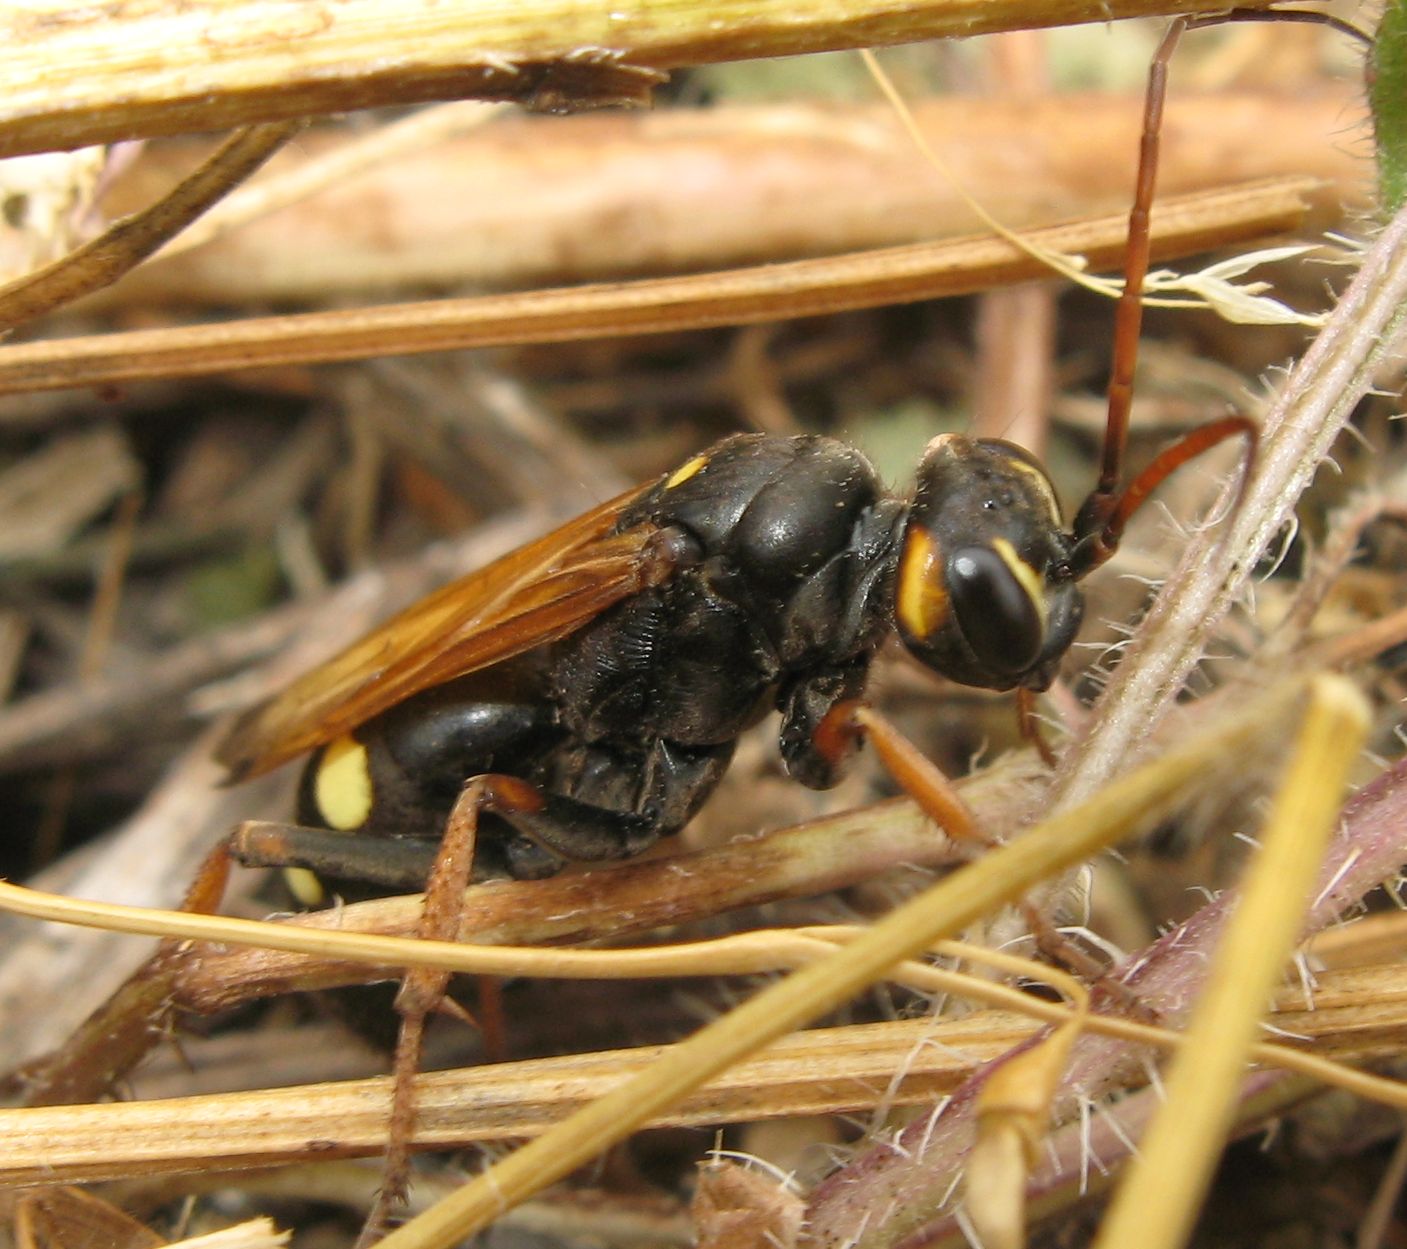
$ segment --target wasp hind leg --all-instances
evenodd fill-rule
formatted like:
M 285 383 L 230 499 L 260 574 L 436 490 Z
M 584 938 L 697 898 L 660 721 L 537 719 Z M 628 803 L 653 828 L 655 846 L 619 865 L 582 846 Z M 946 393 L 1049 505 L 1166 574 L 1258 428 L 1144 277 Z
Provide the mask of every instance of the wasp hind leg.
M 537 862 L 543 854 L 554 856 L 559 867 L 568 862 L 595 863 L 635 857 L 661 839 L 680 830 L 709 796 L 729 767 L 735 743 L 730 742 L 693 747 L 657 738 L 625 758 L 609 747 L 591 746 L 569 757 L 567 769 L 573 778 L 571 794 L 542 793 L 540 805 L 497 812 L 518 835 L 504 845 L 510 873 L 520 878 L 528 874 L 521 869 Z
M 229 847 L 233 859 L 247 867 L 274 867 L 310 870 L 322 882 L 349 882 L 374 887 L 376 891 L 421 891 L 435 863 L 439 842 L 416 838 L 359 837 L 324 828 L 265 821 L 244 821 L 233 831 Z M 299 897 L 306 905 L 317 905 L 316 900 Z

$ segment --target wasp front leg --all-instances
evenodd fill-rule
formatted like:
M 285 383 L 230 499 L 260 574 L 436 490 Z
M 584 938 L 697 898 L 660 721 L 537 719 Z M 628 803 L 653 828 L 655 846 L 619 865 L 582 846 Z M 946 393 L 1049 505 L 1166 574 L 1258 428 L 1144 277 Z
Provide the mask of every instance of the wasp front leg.
M 842 760 L 854 751 L 862 737 L 870 741 L 888 772 L 909 797 L 951 838 L 989 846 L 997 844 L 981 832 L 970 810 L 945 774 L 935 765 L 888 719 L 858 699 L 835 702 L 816 727 L 812 740 L 812 748 L 820 757 Z
M 840 781 L 865 736 L 869 736 L 894 780 L 949 834 L 960 839 L 977 836 L 972 817 L 946 778 L 901 732 L 862 701 L 871 659 L 867 654 L 845 663 L 810 669 L 780 689 L 776 703 L 783 716 L 779 747 L 788 775 L 811 788 L 829 789 Z
M 788 775 L 811 788 L 829 788 L 838 783 L 864 737 L 868 736 L 892 777 L 944 831 L 955 838 L 981 840 L 973 816 L 946 777 L 891 723 L 862 701 L 870 664 L 867 656 L 851 662 L 809 671 L 779 691 L 778 705 L 783 717 L 779 746 Z
M 779 749 L 786 772 L 790 777 L 811 789 L 829 789 L 839 783 L 859 747 L 858 734 L 839 735 L 821 730 L 839 706 L 858 707 L 868 679 L 870 659 L 866 656 L 849 663 L 812 669 L 794 678 L 780 689 L 776 703 L 782 716 Z
M 986 849 L 996 849 L 1001 842 L 984 832 L 950 780 L 889 719 L 860 701 L 837 703 L 822 721 L 816 733 L 816 747 L 822 754 L 850 752 L 861 737 L 868 738 L 893 779 L 933 822 L 953 839 Z M 1017 906 L 1037 946 L 1051 961 L 1095 983 L 1107 984 L 1106 968 L 1069 939 L 1028 899 Z M 1120 998 L 1130 998 L 1126 990 L 1115 990 Z M 1132 1004 L 1142 1011 L 1144 1005 L 1133 998 Z

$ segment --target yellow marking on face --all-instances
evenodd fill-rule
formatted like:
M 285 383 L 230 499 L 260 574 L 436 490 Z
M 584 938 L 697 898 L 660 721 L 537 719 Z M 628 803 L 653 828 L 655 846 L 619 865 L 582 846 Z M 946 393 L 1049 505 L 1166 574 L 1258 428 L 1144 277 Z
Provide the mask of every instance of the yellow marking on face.
M 319 877 L 310 869 L 298 867 L 287 867 L 282 870 L 286 886 L 297 902 L 306 907 L 315 908 L 323 905 L 327 896 Z
M 1048 479 L 1042 470 L 1018 457 L 1012 455 L 1007 457 L 1007 465 L 1026 473 L 1036 485 L 1038 493 L 1046 504 L 1052 524 L 1058 528 L 1063 524 L 1058 502 Z
M 948 617 L 948 598 L 942 575 L 942 553 L 936 538 L 921 525 L 911 524 L 906 532 L 900 564 L 896 594 L 896 615 L 900 624 L 910 636 L 925 641 L 935 634 Z
M 314 784 L 314 799 L 319 813 L 332 829 L 342 831 L 354 830 L 365 824 L 372 810 L 373 794 L 366 748 L 348 734 L 329 743 L 318 764 Z
M 992 547 L 1021 586 L 1037 612 L 1043 634 L 1046 626 L 1047 612 L 1045 588 L 1041 577 L 1032 566 L 1020 557 L 1007 539 L 999 537 L 992 540 Z
M 677 469 L 670 475 L 665 484 L 665 489 L 672 489 L 684 483 L 698 473 L 708 461 L 709 457 L 705 454 L 701 454 L 692 458 Z

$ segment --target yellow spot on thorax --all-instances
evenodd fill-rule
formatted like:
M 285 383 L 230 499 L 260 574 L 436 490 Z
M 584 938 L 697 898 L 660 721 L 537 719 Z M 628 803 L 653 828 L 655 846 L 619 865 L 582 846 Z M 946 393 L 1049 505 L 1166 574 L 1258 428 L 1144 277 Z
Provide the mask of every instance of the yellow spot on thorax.
M 708 461 L 709 457 L 705 454 L 700 454 L 690 459 L 673 472 L 666 481 L 665 488 L 672 489 L 682 484 L 698 473 Z
M 942 575 L 942 554 L 939 544 L 930 532 L 919 525 L 910 525 L 905 536 L 896 589 L 896 615 L 901 626 L 910 636 L 920 640 L 927 640 L 937 632 L 948 617 L 948 598 Z
M 348 734 L 329 743 L 319 761 L 314 781 L 314 799 L 318 812 L 330 828 L 341 831 L 353 830 L 365 824 L 371 813 L 373 795 L 366 748 Z

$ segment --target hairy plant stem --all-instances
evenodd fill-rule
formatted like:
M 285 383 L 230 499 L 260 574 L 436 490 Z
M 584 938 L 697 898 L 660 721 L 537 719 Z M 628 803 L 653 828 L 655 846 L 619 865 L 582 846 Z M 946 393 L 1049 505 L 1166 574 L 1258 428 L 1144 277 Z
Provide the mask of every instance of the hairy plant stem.
M 1202 655 L 1214 628 L 1243 596 L 1258 560 L 1292 518 L 1297 502 L 1384 361 L 1399 345 L 1407 314 L 1407 210 L 1400 210 L 1363 255 L 1362 265 L 1312 346 L 1291 372 L 1280 395 L 1266 415 L 1252 473 L 1238 505 L 1236 483 L 1228 484 L 1215 514 L 1235 510 L 1227 524 L 1194 534 L 1118 665 L 1094 712 L 1088 731 L 1067 750 L 1054 785 L 1052 808 L 1061 809 L 1083 800 L 1113 776 L 1133 765 L 1144 743 Z

